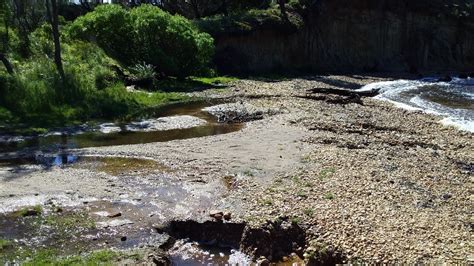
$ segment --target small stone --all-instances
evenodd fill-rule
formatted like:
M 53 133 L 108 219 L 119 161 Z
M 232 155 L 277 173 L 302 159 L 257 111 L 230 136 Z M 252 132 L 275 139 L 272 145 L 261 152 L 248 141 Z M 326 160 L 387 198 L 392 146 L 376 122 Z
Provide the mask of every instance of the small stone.
M 442 196 L 443 200 L 447 200 L 451 198 L 453 196 L 449 193 L 444 194 Z
M 287 256 L 283 256 L 285 257 L 282 257 L 282 262 L 286 262 L 290 260 L 289 259 Z
M 102 228 L 115 227 L 123 226 L 126 225 L 133 224 L 133 222 L 129 220 L 125 219 L 123 220 L 116 219 L 105 222 L 98 222 L 97 225 Z
M 165 225 L 161 224 L 153 224 L 152 226 L 157 232 L 161 234 L 162 233 L 165 231 L 166 227 Z
M 224 214 L 223 211 L 215 210 L 211 210 L 210 213 L 210 217 L 212 217 L 217 220 L 222 220 Z
M 270 263 L 267 258 L 266 258 L 262 256 L 263 257 L 260 257 L 257 261 L 257 265 L 262 266 L 266 266 L 270 265 Z
M 229 212 L 225 212 L 223 216 L 225 220 L 228 220 L 226 221 L 231 220 L 231 213 Z
M 113 218 L 120 217 L 122 215 L 121 212 L 110 212 L 112 213 L 108 213 L 107 216 L 109 218 Z

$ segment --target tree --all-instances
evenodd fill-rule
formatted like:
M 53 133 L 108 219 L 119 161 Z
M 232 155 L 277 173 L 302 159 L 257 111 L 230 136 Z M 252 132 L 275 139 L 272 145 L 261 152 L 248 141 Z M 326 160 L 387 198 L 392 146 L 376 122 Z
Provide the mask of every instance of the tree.
M 9 74 L 13 74 L 14 72 L 12 64 L 10 63 L 5 54 L 9 51 L 9 33 L 11 14 L 11 9 L 8 3 L 6 1 L 1 3 L 0 4 L 0 18 L 2 23 L 3 21 L 3 28 L 4 28 L 1 35 L 1 43 L 2 45 L 0 49 L 0 61 L 2 62 L 6 69 Z
M 45 21 L 46 14 L 45 9 L 45 0 L 1 0 L 3 1 L 7 1 L 11 3 L 11 13 L 13 14 L 14 22 L 14 26 L 17 30 L 20 39 L 19 52 L 23 57 L 27 57 L 31 54 L 30 47 L 30 43 L 29 34 L 32 32 Z
M 181 16 L 174 16 L 155 6 L 147 4 L 131 9 L 126 9 L 118 5 L 100 5 L 93 11 L 75 20 L 69 28 L 69 35 L 74 38 L 79 38 L 94 41 L 111 56 L 129 66 L 143 63 L 154 66 L 156 71 L 165 75 L 183 78 L 187 76 L 197 74 L 207 66 L 212 57 L 214 49 L 213 39 L 209 34 L 200 32 L 192 22 Z
M 14 72 L 13 68 L 11 64 L 4 54 L 2 53 L 0 53 L 0 60 L 4 65 L 6 69 L 9 74 L 14 74 Z
M 286 20 L 288 19 L 287 13 L 286 10 L 286 1 L 284 0 L 278 0 L 279 5 L 282 18 Z
M 54 61 L 58 72 L 63 82 L 65 81 L 65 75 L 62 63 L 61 53 L 60 34 L 59 29 L 58 12 L 58 8 L 56 0 L 46 0 L 46 6 L 49 20 L 51 24 L 54 44 Z
M 228 16 L 228 9 L 226 0 L 222 0 L 222 11 L 224 15 L 224 16 Z

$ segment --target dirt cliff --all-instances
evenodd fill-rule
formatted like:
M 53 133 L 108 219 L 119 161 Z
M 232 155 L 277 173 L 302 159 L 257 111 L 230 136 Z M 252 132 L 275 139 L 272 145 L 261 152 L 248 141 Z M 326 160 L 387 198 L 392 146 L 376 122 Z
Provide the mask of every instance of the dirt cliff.
M 472 71 L 474 67 L 474 5 L 471 0 L 457 1 L 437 0 L 433 1 L 423 0 L 320 0 L 300 14 L 304 22 L 304 27 L 294 31 L 282 30 L 276 27 L 260 27 L 244 34 L 229 33 L 216 36 L 216 65 L 224 72 L 266 72 L 279 70 L 340 71 L 409 71 L 413 72 L 432 71 Z

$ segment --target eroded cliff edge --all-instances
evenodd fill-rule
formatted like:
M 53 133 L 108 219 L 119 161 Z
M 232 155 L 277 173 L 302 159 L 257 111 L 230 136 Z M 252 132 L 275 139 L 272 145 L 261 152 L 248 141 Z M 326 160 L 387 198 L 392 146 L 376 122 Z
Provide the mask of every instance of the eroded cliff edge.
M 241 73 L 259 73 L 279 70 L 332 71 L 408 71 L 412 72 L 435 71 L 472 71 L 474 67 L 474 18 L 472 1 L 422 0 L 418 1 L 402 0 L 363 0 L 359 1 L 345 0 L 320 0 L 307 9 L 294 11 L 304 22 L 300 28 L 292 27 L 280 27 L 273 25 L 261 25 L 245 32 L 225 31 L 215 35 L 217 49 L 215 63 L 222 72 Z

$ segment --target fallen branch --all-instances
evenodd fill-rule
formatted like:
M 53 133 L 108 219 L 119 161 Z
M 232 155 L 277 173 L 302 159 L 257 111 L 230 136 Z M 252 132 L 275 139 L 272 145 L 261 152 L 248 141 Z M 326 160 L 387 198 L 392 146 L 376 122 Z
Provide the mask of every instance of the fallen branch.
M 315 93 L 327 94 L 331 94 L 343 96 L 348 96 L 355 97 L 353 96 L 366 97 L 373 97 L 379 94 L 379 89 L 367 91 L 360 91 L 344 89 L 334 88 L 315 88 L 308 90 L 308 92 Z
M 319 101 L 324 101 L 328 103 L 337 104 L 341 104 L 343 105 L 353 103 L 363 105 L 363 103 L 360 96 L 356 94 L 348 95 L 344 97 L 331 97 L 323 95 L 318 95 L 306 94 L 308 95 L 295 96 L 298 98 L 314 100 Z

